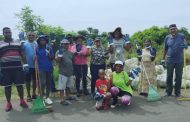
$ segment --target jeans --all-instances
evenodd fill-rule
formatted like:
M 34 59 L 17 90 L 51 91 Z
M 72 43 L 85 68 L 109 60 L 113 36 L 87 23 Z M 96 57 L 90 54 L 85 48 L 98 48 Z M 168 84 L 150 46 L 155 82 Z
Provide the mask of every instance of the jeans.
M 40 71 L 39 73 L 40 77 L 40 81 L 41 91 L 42 96 L 44 96 L 45 92 L 45 87 L 46 89 L 46 98 L 48 98 L 50 93 L 50 84 L 52 76 L 52 71 Z
M 171 96 L 170 95 L 172 94 L 173 88 L 173 78 L 174 68 L 175 70 L 175 76 L 176 74 L 175 81 L 175 95 L 180 95 L 181 91 L 180 93 L 182 80 L 183 68 L 183 64 L 179 64 L 173 63 L 175 64 L 167 63 L 167 79 L 165 80 L 167 80 L 166 84 L 167 82 L 166 91 L 167 95 Z

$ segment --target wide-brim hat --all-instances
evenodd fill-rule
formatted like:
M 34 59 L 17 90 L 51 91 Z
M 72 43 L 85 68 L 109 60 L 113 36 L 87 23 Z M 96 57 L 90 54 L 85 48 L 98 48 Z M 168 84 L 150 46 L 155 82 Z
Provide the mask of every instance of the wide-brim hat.
M 46 44 L 47 43 L 49 42 L 47 36 L 45 35 L 40 35 L 37 40 L 37 42 L 39 45 L 42 38 L 46 40 Z

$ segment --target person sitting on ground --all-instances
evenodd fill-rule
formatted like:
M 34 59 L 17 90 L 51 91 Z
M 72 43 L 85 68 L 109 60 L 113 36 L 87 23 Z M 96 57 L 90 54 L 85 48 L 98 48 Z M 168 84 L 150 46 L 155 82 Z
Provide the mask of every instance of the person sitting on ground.
M 111 94 L 112 93 L 108 92 L 110 88 L 110 81 L 106 80 L 105 77 L 105 71 L 104 69 L 100 69 L 98 73 L 99 79 L 96 80 L 96 87 L 97 91 L 94 94 L 94 98 L 96 101 L 96 109 L 99 110 L 103 108 L 105 110 L 109 109 L 110 105 L 109 106 L 109 102 L 111 98 Z
M 56 53 L 56 60 L 58 64 L 59 62 L 59 72 L 58 89 L 60 92 L 60 96 L 61 100 L 60 104 L 64 105 L 68 105 L 72 103 L 66 100 L 73 100 L 76 98 L 69 96 L 69 89 L 71 85 L 71 80 L 73 73 L 73 58 L 74 58 L 72 53 L 69 50 L 69 41 L 67 39 L 63 39 L 61 42 L 61 44 L 60 48 Z M 64 92 L 66 92 L 66 94 L 67 98 L 64 98 Z

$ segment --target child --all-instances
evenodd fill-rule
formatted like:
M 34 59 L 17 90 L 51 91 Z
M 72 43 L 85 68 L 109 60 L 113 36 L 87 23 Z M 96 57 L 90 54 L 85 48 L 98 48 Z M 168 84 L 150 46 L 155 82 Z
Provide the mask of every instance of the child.
M 71 85 L 70 84 L 70 79 L 72 78 L 73 72 L 73 55 L 70 51 L 69 53 L 69 41 L 67 39 L 63 39 L 61 42 L 61 46 L 59 50 L 59 51 L 56 52 L 56 60 L 59 64 L 59 75 L 58 86 L 58 90 L 60 90 L 60 94 L 61 100 L 60 104 L 63 105 L 67 105 L 72 104 L 69 101 L 65 100 L 64 97 L 64 91 L 66 92 L 67 98 L 69 100 L 73 100 L 76 98 L 69 96 L 69 92 L 68 88 L 69 89 Z
M 40 79 L 40 83 L 42 84 L 40 84 L 42 92 L 42 96 L 44 96 L 44 90 L 46 86 L 46 96 L 45 103 L 49 105 L 53 103 L 51 99 L 49 98 L 50 90 L 50 82 L 52 78 L 52 74 L 53 66 L 52 61 L 54 57 L 54 55 L 53 51 L 51 47 L 47 46 L 48 42 L 48 40 L 46 36 L 42 35 L 37 39 L 38 46 L 36 50 L 36 53 L 38 64 Z
M 133 91 L 131 87 L 131 83 L 133 78 L 129 78 L 128 74 L 124 71 L 123 70 L 123 62 L 121 61 L 116 61 L 114 65 L 114 70 L 115 70 L 112 75 L 111 82 L 113 86 L 111 87 L 110 91 L 112 95 L 113 99 L 113 102 L 111 106 L 113 108 L 115 108 L 118 102 L 118 97 L 121 97 L 121 103 L 125 105 L 130 105 L 132 95 Z
M 110 105 L 109 107 L 109 102 L 111 98 L 111 94 L 112 93 L 108 92 L 110 88 L 110 82 L 105 79 L 105 71 L 102 69 L 100 69 L 98 73 L 99 79 L 96 81 L 96 85 L 97 91 L 94 96 L 94 98 L 96 101 L 96 109 L 99 110 L 102 108 L 105 110 L 109 109 Z

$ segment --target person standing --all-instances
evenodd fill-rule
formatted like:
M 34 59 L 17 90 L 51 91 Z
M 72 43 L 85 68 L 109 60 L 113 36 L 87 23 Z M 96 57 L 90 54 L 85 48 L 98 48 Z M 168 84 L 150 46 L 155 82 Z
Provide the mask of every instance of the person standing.
M 115 61 L 118 60 L 122 61 L 124 64 L 125 59 L 124 58 L 124 50 L 128 51 L 129 50 L 131 46 L 130 45 L 129 39 L 124 35 L 123 36 L 122 31 L 120 27 L 117 28 L 113 31 L 115 32 L 110 33 L 108 41 L 109 41 L 108 48 L 114 48 L 112 49 L 108 49 L 113 51 L 111 52 L 115 59 L 114 59 Z
M 53 75 L 50 83 L 50 88 L 51 92 L 57 92 L 57 90 L 55 86 L 55 83 Z M 56 44 L 56 40 L 51 40 L 51 47 L 54 53 L 54 55 L 55 55 L 57 47 Z M 54 71 L 54 70 L 53 68 L 52 75 Z M 53 62 L 53 64 L 54 64 L 54 63 Z
M 137 49 L 137 53 L 139 61 L 141 65 L 142 71 L 141 69 L 140 81 L 139 85 L 138 90 L 140 94 L 141 95 L 147 97 L 148 95 L 148 89 L 149 83 L 148 85 L 148 80 L 150 81 L 151 85 L 154 85 L 156 89 L 157 87 L 157 78 L 156 80 L 157 76 L 155 66 L 155 62 L 154 62 L 156 55 L 156 49 L 152 47 L 152 44 L 150 40 L 146 40 L 144 46 L 145 44 L 145 48 L 141 50 L 142 49 Z M 147 76 L 146 78 L 146 74 L 147 72 Z
M 20 98 L 20 106 L 24 108 L 28 108 L 28 106 L 24 99 L 24 92 L 23 88 L 24 80 L 24 74 L 23 72 L 22 59 L 25 64 L 25 62 L 22 50 L 21 45 L 20 43 L 13 40 L 12 35 L 11 29 L 8 27 L 4 27 L 3 29 L 4 41 L 0 41 L 0 64 L 2 76 L 2 78 L 0 81 L 0 85 L 3 86 L 4 86 L 6 99 L 7 101 L 5 111 L 8 112 L 12 110 L 11 97 L 12 84 L 15 84 Z
M 56 60 L 58 64 L 59 62 L 59 76 L 58 85 L 58 89 L 60 92 L 60 96 L 61 100 L 60 104 L 63 105 L 69 105 L 70 103 L 70 102 L 66 100 L 74 100 L 75 98 L 71 96 L 69 96 L 69 90 L 71 86 L 71 81 L 73 73 L 73 52 L 72 54 L 69 50 L 69 41 L 67 39 L 63 39 L 61 42 L 61 44 L 60 48 L 56 53 Z M 64 97 L 64 93 L 66 93 L 66 98 Z
M 87 81 L 86 77 L 87 77 L 88 68 L 87 61 L 88 51 L 86 46 L 82 44 L 82 40 L 83 42 L 85 38 L 83 36 L 79 35 L 77 35 L 76 38 L 76 44 L 72 46 L 71 52 L 74 54 L 74 74 L 76 78 L 76 83 L 77 97 L 80 97 L 81 96 L 80 89 L 80 81 L 82 78 L 83 90 L 83 94 L 85 95 L 89 95 L 89 93 L 87 89 Z
M 37 40 L 38 46 L 36 50 L 36 55 L 38 64 L 40 80 L 41 86 L 42 96 L 45 96 L 46 97 L 45 102 L 46 103 L 49 105 L 53 103 L 51 99 L 49 98 L 50 90 L 50 84 L 52 77 L 53 66 L 52 61 L 54 58 L 54 54 L 52 48 L 48 46 L 48 40 L 46 36 L 44 35 L 40 35 L 42 36 L 39 36 Z M 45 87 L 46 89 L 46 95 L 45 92 Z
M 26 86 L 27 92 L 27 102 L 29 102 L 33 100 L 31 99 L 36 99 L 36 83 L 35 68 L 34 64 L 35 50 L 37 46 L 37 44 L 35 40 L 35 33 L 33 32 L 29 32 L 27 33 L 28 41 L 25 41 L 25 42 L 22 47 L 23 48 L 24 56 L 26 57 L 26 61 L 28 65 L 29 69 L 29 71 L 25 73 Z M 31 84 L 30 86 L 31 82 L 31 79 L 32 81 L 32 96 L 31 96 L 30 92 Z
M 96 38 L 94 41 L 94 47 L 93 45 L 90 51 L 91 57 L 91 61 L 89 62 L 91 62 L 90 66 L 91 78 L 92 79 L 91 82 L 91 93 L 93 94 L 95 91 L 95 87 L 96 81 L 98 78 L 98 72 L 100 69 L 104 69 L 105 71 L 106 63 L 106 52 L 104 48 L 103 48 L 101 44 L 101 40 L 100 38 Z
M 183 52 L 184 48 L 188 48 L 188 46 L 186 42 L 185 35 L 181 33 L 178 32 L 176 24 L 171 24 L 169 27 L 170 34 L 166 36 L 166 37 L 164 41 L 164 51 L 163 60 L 166 60 L 167 70 L 167 76 L 166 83 L 167 81 L 166 92 L 166 96 L 170 96 L 172 95 L 173 87 L 173 74 L 175 69 L 175 74 L 176 76 L 174 80 L 175 80 L 175 95 L 176 97 L 180 97 L 181 93 L 181 86 L 183 70 L 183 65 L 184 67 L 183 61 L 184 57 L 183 56 Z

